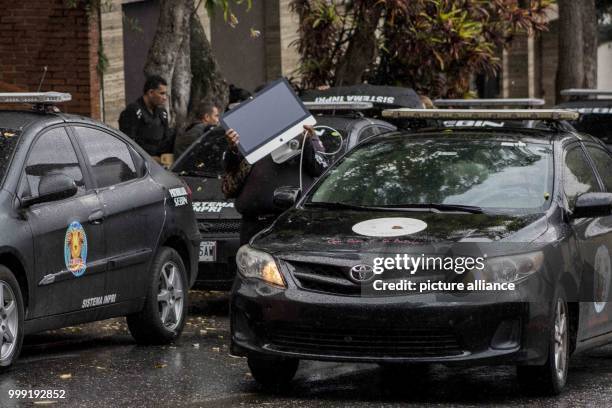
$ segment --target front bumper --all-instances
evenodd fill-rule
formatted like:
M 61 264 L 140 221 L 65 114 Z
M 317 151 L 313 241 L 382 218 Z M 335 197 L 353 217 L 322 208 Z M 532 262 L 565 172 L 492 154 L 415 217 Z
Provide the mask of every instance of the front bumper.
M 488 299 L 481 296 L 473 301 L 466 297 L 454 303 L 449 295 L 432 294 L 386 297 L 343 296 L 307 291 L 291 286 L 287 289 L 279 289 L 238 275 L 234 284 L 231 305 L 231 352 L 236 355 L 256 353 L 315 360 L 367 362 L 426 362 L 484 364 L 542 364 L 546 361 L 552 313 L 550 302 L 532 303 L 520 302 L 515 293 L 502 298 L 498 294 Z

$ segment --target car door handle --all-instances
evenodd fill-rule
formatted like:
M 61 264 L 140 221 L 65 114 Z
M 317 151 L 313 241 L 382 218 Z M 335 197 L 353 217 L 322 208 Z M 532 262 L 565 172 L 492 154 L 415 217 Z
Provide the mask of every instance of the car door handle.
M 98 225 L 102 223 L 104 218 L 104 214 L 102 210 L 95 210 L 95 211 L 91 213 L 88 219 L 91 224 Z

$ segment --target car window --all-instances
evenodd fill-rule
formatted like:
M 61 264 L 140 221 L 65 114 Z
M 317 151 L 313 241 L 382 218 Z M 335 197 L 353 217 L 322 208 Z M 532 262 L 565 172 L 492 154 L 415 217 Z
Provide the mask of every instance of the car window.
M 612 158 L 610 155 L 610 153 L 603 149 L 593 146 L 587 146 L 587 150 L 593 161 L 597 170 L 602 178 L 605 187 L 607 192 L 612 192 Z
M 99 188 L 107 187 L 134 179 L 138 177 L 138 173 L 129 149 L 127 144 L 119 139 L 103 131 L 87 127 L 74 127 L 77 137 L 88 159 L 92 169 L 93 177 Z
M 83 176 L 75 151 L 66 131 L 64 127 L 59 127 L 47 131 L 37 138 L 28 155 L 25 167 L 25 175 L 22 180 L 20 188 L 20 197 L 39 197 L 39 186 L 42 179 L 46 176 L 56 174 L 63 174 L 74 180 L 80 192 L 84 191 L 84 181 Z
M 564 189 L 570 207 L 573 208 L 576 198 L 580 195 L 588 192 L 599 191 L 599 185 L 582 149 L 577 146 L 567 152 L 565 158 L 565 166 Z
M 362 130 L 358 137 L 358 141 L 360 142 L 372 136 L 388 132 L 390 130 L 383 127 L 372 125 L 373 126 L 368 126 Z
M 476 206 L 502 212 L 538 212 L 548 206 L 553 181 L 552 146 L 547 143 L 506 142 L 471 138 L 417 140 L 401 137 L 395 137 L 362 144 L 339 161 L 327 174 L 324 179 L 311 194 L 311 202 L 327 202 L 371 206 L 394 206 L 437 203 Z
M 223 155 L 227 148 L 228 144 L 223 129 L 214 129 L 207 133 L 186 152 L 181 159 L 173 168 L 172 171 L 181 175 L 189 175 L 207 177 L 217 177 L 222 176 L 224 172 L 223 161 Z

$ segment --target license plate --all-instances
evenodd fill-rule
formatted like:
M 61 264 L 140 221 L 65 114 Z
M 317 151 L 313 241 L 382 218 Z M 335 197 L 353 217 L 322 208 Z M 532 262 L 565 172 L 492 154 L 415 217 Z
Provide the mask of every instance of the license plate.
M 201 262 L 216 262 L 216 247 L 217 241 L 200 241 L 199 260 Z

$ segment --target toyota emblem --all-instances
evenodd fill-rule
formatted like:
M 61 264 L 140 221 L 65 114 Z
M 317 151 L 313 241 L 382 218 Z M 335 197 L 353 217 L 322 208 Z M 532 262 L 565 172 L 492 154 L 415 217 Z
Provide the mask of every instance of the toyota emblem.
M 354 282 L 361 283 L 366 282 L 370 280 L 374 277 L 373 267 L 369 265 L 362 264 L 353 266 L 350 270 L 350 277 Z

